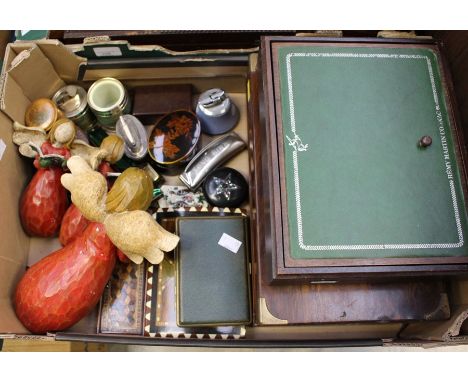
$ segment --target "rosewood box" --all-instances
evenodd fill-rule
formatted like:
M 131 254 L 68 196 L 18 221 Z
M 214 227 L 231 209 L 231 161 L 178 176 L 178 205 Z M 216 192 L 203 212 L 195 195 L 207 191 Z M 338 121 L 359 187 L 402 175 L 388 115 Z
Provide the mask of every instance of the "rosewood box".
M 365 279 L 457 273 L 467 269 L 468 261 L 465 176 L 462 164 L 463 149 L 450 94 L 450 83 L 438 48 L 436 44 L 316 41 L 304 38 L 264 38 L 261 50 L 261 71 L 266 123 L 261 126 L 255 148 L 263 151 L 258 166 L 269 197 L 269 206 L 260 211 L 258 217 L 265 226 L 265 236 L 257 239 L 265 241 L 271 281 L 292 280 L 316 280 Z

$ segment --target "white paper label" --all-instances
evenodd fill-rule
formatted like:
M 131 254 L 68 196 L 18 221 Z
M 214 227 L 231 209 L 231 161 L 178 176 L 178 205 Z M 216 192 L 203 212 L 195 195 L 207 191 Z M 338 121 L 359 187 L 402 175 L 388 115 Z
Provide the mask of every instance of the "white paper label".
M 6 145 L 2 139 L 0 139 L 0 160 L 1 160 L 5 151 L 6 147 Z
M 21 37 L 25 36 L 26 34 L 30 32 L 30 30 L 21 30 L 20 33 L 21 33 Z
M 93 48 L 95 55 L 99 57 L 107 57 L 118 56 L 122 56 L 122 53 L 119 47 L 96 47 L 94 48 Z
M 225 233 L 224 232 L 217 244 L 223 247 L 236 254 L 237 254 L 238 251 L 242 244 L 242 242 L 229 235 Z

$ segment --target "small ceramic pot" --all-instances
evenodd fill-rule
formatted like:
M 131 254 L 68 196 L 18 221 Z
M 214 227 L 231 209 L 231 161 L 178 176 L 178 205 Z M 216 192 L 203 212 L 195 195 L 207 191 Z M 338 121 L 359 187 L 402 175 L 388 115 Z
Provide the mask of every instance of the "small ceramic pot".
M 93 83 L 89 89 L 87 98 L 88 104 L 100 124 L 109 129 L 114 129 L 116 123 L 121 115 L 128 114 L 131 106 L 127 90 L 125 88 L 121 82 L 116 79 L 107 77 L 109 78 L 103 78 Z

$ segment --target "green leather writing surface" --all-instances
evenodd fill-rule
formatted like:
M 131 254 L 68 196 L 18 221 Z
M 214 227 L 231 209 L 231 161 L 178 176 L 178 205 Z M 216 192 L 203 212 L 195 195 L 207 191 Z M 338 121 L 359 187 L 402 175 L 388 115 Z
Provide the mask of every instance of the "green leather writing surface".
M 183 326 L 233 325 L 250 323 L 250 310 L 248 268 L 248 245 L 245 228 L 245 217 L 211 217 L 203 218 L 193 217 L 177 219 L 177 233 L 181 238 L 176 252 L 177 270 L 178 325 Z M 224 233 L 243 243 L 235 253 L 218 244 Z
M 285 158 L 284 168 L 279 169 L 285 174 L 287 212 L 290 252 L 293 259 L 336 258 L 459 256 L 466 255 L 466 214 L 459 171 L 454 150 L 452 133 L 436 55 L 430 49 L 416 48 L 391 48 L 292 46 L 278 48 L 280 88 L 283 134 L 279 138 Z M 432 136 L 432 145 L 423 149 L 418 146 L 419 139 L 425 135 Z

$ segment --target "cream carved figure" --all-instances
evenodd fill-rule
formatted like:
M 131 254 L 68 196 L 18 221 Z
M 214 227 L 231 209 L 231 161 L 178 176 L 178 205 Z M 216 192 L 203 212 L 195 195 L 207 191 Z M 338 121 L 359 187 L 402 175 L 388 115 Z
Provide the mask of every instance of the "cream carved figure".
M 172 250 L 178 245 L 179 237 L 165 230 L 152 218 L 150 214 L 142 210 L 115 212 L 106 209 L 107 187 L 104 176 L 93 170 L 87 162 L 80 156 L 72 156 L 66 164 L 72 173 L 62 175 L 61 181 L 63 186 L 70 191 L 72 201 L 87 219 L 103 223 L 106 229 L 107 234 L 112 242 L 135 263 L 140 264 L 145 257 L 151 264 L 158 264 L 164 259 L 164 253 Z M 120 205 L 119 211 L 123 210 Z
M 62 119 L 55 122 L 47 133 L 45 129 L 38 127 L 31 127 L 25 126 L 17 122 L 14 122 L 13 127 L 13 142 L 19 146 L 19 151 L 22 155 L 31 158 L 35 158 L 37 154 L 41 154 L 43 142 L 49 141 L 53 147 L 58 148 L 64 147 L 69 148 L 75 138 L 76 128 L 73 122 L 67 119 Z
M 41 153 L 40 149 L 43 143 L 49 140 L 54 147 L 68 147 L 72 155 L 77 155 L 82 157 L 93 169 L 97 169 L 99 165 L 102 161 L 106 161 L 112 164 L 120 160 L 124 154 L 124 143 L 122 139 L 116 135 L 110 135 L 105 138 L 99 147 L 94 147 L 81 140 L 75 139 L 75 134 L 76 128 L 73 122 L 64 118 L 57 121 L 47 133 L 44 128 L 25 126 L 15 121 L 13 125 L 13 142 L 19 146 L 19 152 L 24 156 L 32 158 Z
M 104 161 L 114 164 L 122 158 L 124 154 L 124 143 L 122 139 L 116 135 L 109 135 L 104 139 L 99 147 L 94 147 L 81 140 L 75 140 L 71 147 L 71 152 L 73 156 L 77 155 L 81 157 L 90 165 L 92 169 L 97 169 L 100 163 Z

